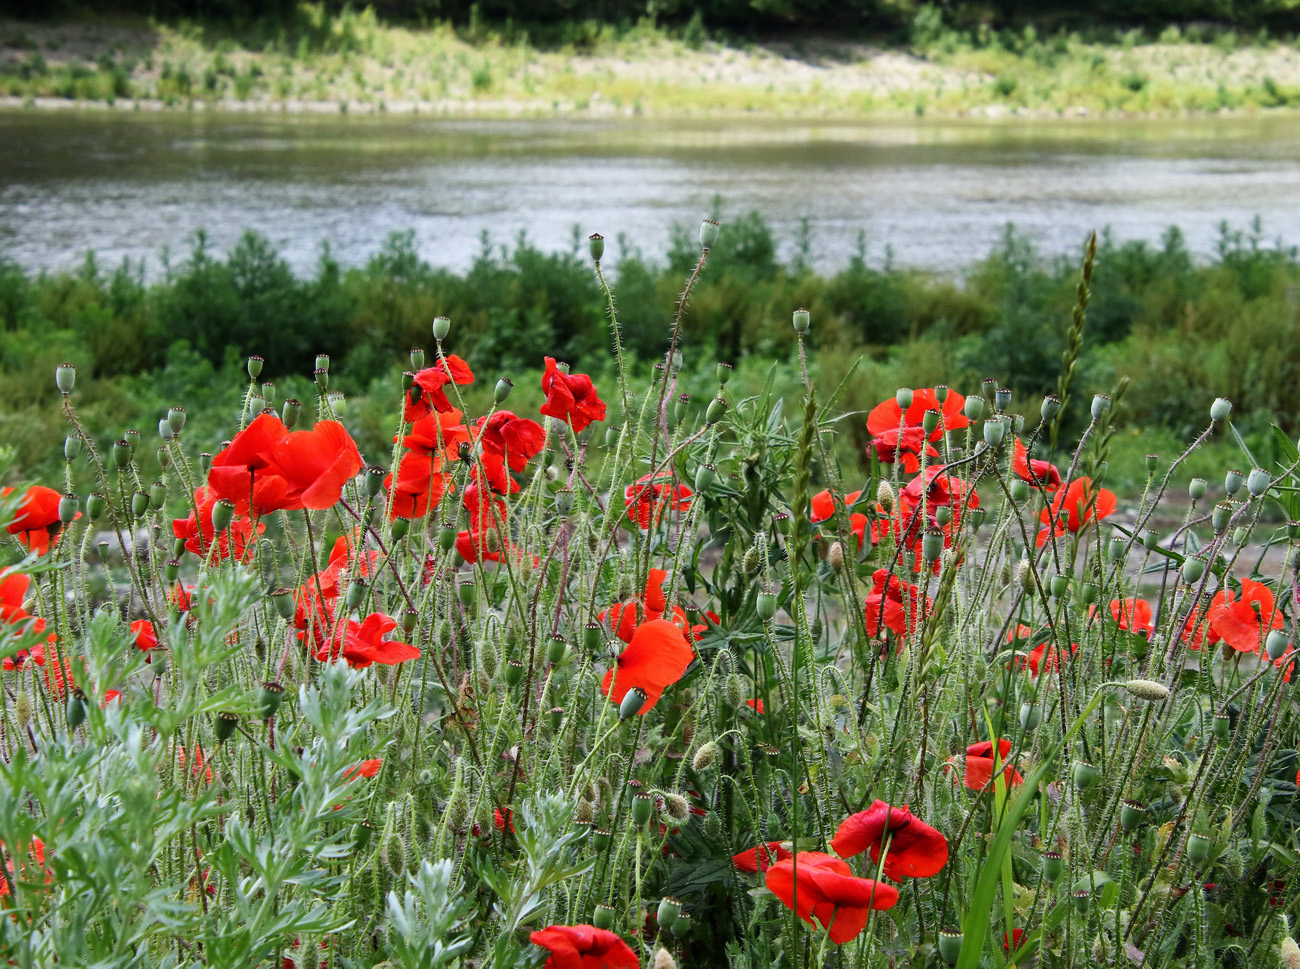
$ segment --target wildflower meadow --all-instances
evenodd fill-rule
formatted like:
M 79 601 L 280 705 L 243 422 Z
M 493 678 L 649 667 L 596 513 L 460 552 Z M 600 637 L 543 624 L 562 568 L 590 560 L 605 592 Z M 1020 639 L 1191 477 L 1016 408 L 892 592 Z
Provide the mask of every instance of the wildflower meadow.
M 608 304 L 608 358 L 562 362 L 539 353 L 541 405 L 512 410 L 513 384 L 493 357 L 461 358 L 454 319 L 434 318 L 429 342 L 391 365 L 391 449 L 362 454 L 324 355 L 299 363 L 314 379 L 313 399 L 280 399 L 253 355 L 241 412 L 223 414 L 226 440 L 191 439 L 184 404 L 138 417 L 142 431 L 85 425 L 74 359 L 52 373 L 66 430 L 64 480 L 16 483 L 0 492 L 0 958 L 14 967 L 553 967 L 559 969 L 710 967 L 1300 967 L 1299 728 L 1293 646 L 1300 539 L 1300 452 L 1279 428 L 1262 465 L 1233 426 L 1231 402 L 1204 386 L 1200 431 L 1181 454 L 1149 454 L 1139 494 L 1106 488 L 1109 446 L 1124 417 L 1125 382 L 1096 395 L 1073 379 L 1087 329 L 1095 238 L 1083 261 L 1054 395 L 1029 400 L 993 377 L 978 386 L 905 388 L 863 413 L 842 406 L 855 375 L 821 386 L 806 338 L 818 320 L 794 308 L 782 369 L 803 387 L 795 408 L 772 389 L 735 394 L 729 365 L 693 366 L 691 297 L 709 286 L 709 253 L 723 227 L 704 221 L 695 265 L 657 336 L 663 352 L 648 381 L 625 360 L 618 302 L 602 270 L 603 239 L 590 238 L 591 270 Z M 1183 470 L 1191 453 L 1212 438 L 1238 450 L 1239 466 L 1211 482 Z M 486 384 L 491 405 L 474 413 L 463 395 Z M 843 446 L 864 427 L 868 448 Z

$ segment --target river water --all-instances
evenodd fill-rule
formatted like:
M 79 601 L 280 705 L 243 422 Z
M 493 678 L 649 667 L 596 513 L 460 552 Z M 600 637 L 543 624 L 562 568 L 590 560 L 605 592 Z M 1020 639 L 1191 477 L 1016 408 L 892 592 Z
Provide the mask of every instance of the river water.
M 674 221 L 692 225 L 722 196 L 724 216 L 756 210 L 773 226 L 789 255 L 802 219 L 810 220 L 813 264 L 829 269 L 845 264 L 865 231 L 869 263 L 880 265 L 890 248 L 894 264 L 954 271 L 989 253 L 1011 221 L 1049 254 L 1077 253 L 1089 229 L 1109 226 L 1117 238 L 1157 240 L 1170 224 L 1182 227 L 1194 252 L 1210 255 L 1223 219 L 1240 229 L 1260 214 L 1267 238 L 1300 241 L 1300 116 L 1176 120 L 824 121 L 486 120 L 12 110 L 0 112 L 0 256 L 33 271 L 75 267 L 92 248 L 104 266 L 141 258 L 156 273 L 164 246 L 178 262 L 199 228 L 224 252 L 248 228 L 267 235 L 297 270 L 311 269 L 325 241 L 344 264 L 363 263 L 392 231 L 413 230 L 422 255 L 433 264 L 464 268 L 480 250 L 484 230 L 499 244 L 525 233 L 544 250 L 568 247 L 576 224 L 582 235 L 598 231 L 610 239 L 607 259 L 619 256 L 618 235 L 650 257 L 662 256 Z

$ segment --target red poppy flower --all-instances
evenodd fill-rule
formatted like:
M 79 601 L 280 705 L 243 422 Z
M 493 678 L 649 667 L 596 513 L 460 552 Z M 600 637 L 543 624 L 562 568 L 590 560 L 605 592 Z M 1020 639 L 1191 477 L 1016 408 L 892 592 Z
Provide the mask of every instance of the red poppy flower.
M 184 519 L 173 519 L 173 536 L 183 540 L 187 549 L 212 564 L 230 557 L 232 538 L 235 560 L 244 561 L 252 550 L 253 538 L 265 532 L 265 525 L 253 522 L 242 516 L 235 516 L 228 528 L 217 534 L 213 521 L 213 514 L 216 502 L 206 487 L 200 487 L 194 491 L 195 509 Z
M 0 878 L 0 899 L 11 895 L 10 885 L 15 882 L 26 881 L 28 877 L 27 863 L 20 860 L 16 869 L 12 854 L 4 843 L 0 841 L 0 854 L 6 856 L 5 866 L 8 872 L 8 878 Z M 27 855 L 29 861 L 45 873 L 45 884 L 49 885 L 54 877 L 46 866 L 46 852 L 44 843 L 40 838 L 33 836 L 30 841 Z
M 1110 614 L 1120 629 L 1149 636 L 1154 630 L 1152 606 L 1144 600 L 1136 598 L 1114 599 L 1109 604 Z M 1090 609 L 1090 614 L 1095 614 L 1097 610 L 1095 606 Z
M 870 523 L 872 544 L 879 544 L 884 528 L 878 519 L 869 521 L 868 516 L 860 512 L 851 512 L 848 516 L 849 530 L 857 537 L 857 548 L 861 548 L 865 540 L 866 530 Z M 823 490 L 812 497 L 810 505 L 810 521 L 815 524 L 823 522 L 831 518 L 835 511 L 838 498 L 829 490 Z M 844 496 L 842 508 L 852 507 L 858 500 L 862 493 L 859 489 Z M 877 505 L 876 510 L 879 515 L 886 517 L 881 507 Z
M 1058 490 L 1054 496 L 1050 507 L 1041 511 L 1040 520 L 1049 527 L 1041 529 L 1037 537 L 1037 545 L 1044 546 L 1049 536 L 1058 537 L 1068 532 L 1077 533 L 1091 520 L 1099 520 L 1110 515 L 1117 508 L 1117 500 L 1114 493 L 1104 488 L 1094 488 L 1089 477 L 1074 479 L 1065 490 Z
M 322 662 L 335 660 L 341 655 L 353 668 L 365 668 L 374 663 L 393 665 L 417 658 L 421 655 L 419 649 L 405 642 L 384 639 L 385 635 L 399 625 L 396 620 L 384 614 L 376 613 L 367 616 L 361 623 L 349 619 L 333 643 L 317 650 L 317 658 Z
M 680 511 L 688 510 L 692 502 L 693 490 L 682 484 L 673 485 L 671 474 L 661 474 L 652 481 L 650 475 L 643 476 L 625 489 L 625 508 L 628 519 L 644 530 L 659 523 L 665 510 Z
M 1072 643 L 1068 653 L 1053 645 L 1045 642 L 1033 648 L 1027 657 L 1017 657 L 1017 668 L 1023 669 L 1027 667 L 1033 677 L 1037 677 L 1041 672 L 1053 673 L 1065 662 L 1077 654 L 1079 647 L 1078 643 Z
M 31 580 L 29 575 L 0 570 L 0 622 L 9 627 L 6 631 L 15 639 L 31 636 L 40 636 L 45 630 L 45 620 L 30 615 L 22 608 Z M 21 668 L 29 657 L 40 666 L 44 662 L 43 647 L 39 642 L 28 649 L 19 649 L 14 655 L 5 657 L 2 662 L 3 670 L 10 671 Z M 0 650 L 5 645 L 0 640 Z
M 481 469 L 475 468 L 476 477 L 485 477 L 492 490 L 504 494 L 512 494 L 520 490 L 518 483 L 509 475 L 509 471 L 522 472 L 530 459 L 538 454 L 545 445 L 545 431 L 536 421 L 519 417 L 508 411 L 497 411 L 491 415 L 479 419 L 472 434 L 481 444 Z
M 983 791 L 992 781 L 996 767 L 995 761 L 1000 761 L 1004 766 L 1003 776 L 1008 787 L 1023 784 L 1023 777 L 1015 768 L 1006 762 L 1012 747 L 1011 741 L 999 738 L 996 759 L 992 742 L 984 741 L 968 746 L 964 758 L 954 757 L 949 758 L 945 766 L 946 771 L 960 759 L 963 763 L 962 783 L 969 789 L 976 791 Z M 955 773 L 952 778 L 957 781 Z
M 1032 484 L 1036 484 L 1048 493 L 1053 493 L 1060 488 L 1062 481 L 1060 472 L 1051 461 L 1030 459 L 1026 445 L 1017 436 L 1013 444 L 1012 470 L 1019 478 Z
M 384 487 L 389 490 L 389 518 L 415 519 L 424 517 L 431 510 L 438 506 L 447 488 L 451 487 L 449 474 L 442 470 L 442 458 L 418 451 L 411 451 L 403 454 L 399 460 L 396 486 L 391 472 L 384 478 Z
M 669 574 L 663 569 L 650 568 L 642 598 L 614 604 L 599 614 L 598 618 L 601 623 L 606 623 L 614 634 L 628 644 L 639 625 L 648 621 L 666 618 L 668 614 L 668 602 L 662 586 Z M 707 631 L 707 625 L 692 626 L 685 612 L 678 606 L 673 606 L 670 618 L 685 634 L 698 641 Z M 715 614 L 707 613 L 716 627 L 719 621 Z
M 1006 638 L 1006 643 L 1011 643 L 1018 639 L 1023 639 L 1027 640 L 1033 637 L 1034 631 L 1032 627 L 1022 623 L 1017 623 L 1013 628 L 1008 631 Z
M 154 626 L 150 620 L 138 620 L 131 623 L 130 628 L 135 645 L 143 652 L 147 652 L 157 647 L 158 643 Z
M 872 862 L 879 863 L 882 844 L 888 835 L 889 843 L 883 870 L 886 877 L 897 881 L 907 877 L 920 878 L 933 876 L 947 863 L 949 851 L 945 836 L 910 813 L 907 807 L 895 808 L 877 799 L 867 810 L 852 815 L 841 824 L 830 846 L 842 857 L 849 858 L 869 849 Z
M 927 596 L 922 603 L 922 591 L 918 586 L 903 581 L 885 569 L 877 569 L 873 575 L 873 591 L 866 597 L 865 620 L 868 635 L 874 637 L 880 635 L 883 629 L 889 629 L 901 638 L 916 634 L 933 602 Z
M 501 808 L 494 808 L 493 813 L 493 817 L 494 827 L 499 831 L 505 833 L 508 827 L 509 832 L 514 833 L 515 829 L 513 822 L 513 812 L 508 808 L 503 811 Z
M 969 422 L 962 412 L 966 400 L 963 395 L 950 390 L 941 408 L 933 389 L 914 390 L 912 405 L 905 412 L 894 399 L 886 400 L 872 409 L 867 418 L 867 428 L 873 436 L 872 444 L 882 462 L 893 463 L 901 453 L 905 470 L 910 474 L 920 467 L 919 456 L 923 444 L 927 454 L 938 457 L 938 452 L 923 442 L 940 440 L 946 431 L 967 427 Z M 921 423 L 927 410 L 938 410 L 943 417 L 928 438 Z
M 1226 587 L 1214 595 L 1208 611 L 1210 629 L 1236 650 L 1243 652 L 1257 652 L 1268 630 L 1282 628 L 1283 618 L 1277 609 L 1273 593 L 1261 583 L 1243 577 L 1239 596 Z
M 766 872 L 772 863 L 792 858 L 791 852 L 783 847 L 783 841 L 771 841 L 739 853 L 733 856 L 733 864 L 736 870 L 749 873 Z
M 377 775 L 383 764 L 382 757 L 363 761 L 347 769 L 343 775 L 343 781 L 350 781 L 362 778 L 372 778 Z
M 31 551 L 41 555 L 48 554 L 61 533 L 62 525 L 59 515 L 60 494 L 54 489 L 38 485 L 28 488 L 14 510 L 14 517 L 5 530 Z M 13 493 L 14 488 L 0 488 L 0 499 L 4 499 Z
M 414 422 L 405 435 L 400 438 L 401 442 L 406 449 L 427 455 L 447 453 L 455 457 L 461 443 L 471 441 L 470 432 L 463 422 L 462 412 L 455 409 L 434 412 Z M 395 435 L 393 439 L 395 444 L 400 437 Z
M 433 411 L 448 412 L 456 410 L 446 396 L 445 388 L 447 384 L 466 385 L 473 382 L 474 376 L 468 364 L 457 355 L 448 355 L 433 366 L 420 370 L 414 375 L 412 385 L 405 395 L 404 420 L 410 424 L 430 415 Z
M 31 582 L 30 575 L 0 569 L 0 621 L 11 622 L 27 617 L 27 613 L 22 608 Z
M 629 643 L 606 674 L 602 683 L 602 691 L 614 704 L 621 704 L 627 693 L 634 688 L 642 690 L 647 698 L 637 713 L 644 714 L 652 708 L 661 696 L 666 687 L 678 682 L 696 656 L 680 627 L 667 620 L 657 619 L 643 623 L 636 628 Z
M 531 933 L 529 937 L 532 943 L 549 951 L 550 955 L 543 969 L 639 969 L 639 961 L 636 955 L 616 933 L 585 924 L 571 925 L 554 925 Z
M 1024 934 L 1024 930 L 1020 928 L 1015 928 L 1010 936 L 1004 933 L 1004 950 L 1011 952 L 1018 951 L 1021 947 Z
M 1221 637 L 1213 628 L 1209 621 L 1206 607 L 1199 602 L 1197 607 L 1189 614 L 1180 633 L 1180 639 L 1192 650 L 1200 650 L 1205 643 L 1213 644 L 1221 641 Z
M 766 886 L 789 908 L 796 909 L 798 916 L 809 925 L 816 923 L 827 929 L 830 939 L 838 945 L 856 938 L 865 928 L 871 911 L 892 909 L 898 900 L 898 891 L 890 885 L 853 876 L 847 863 L 822 852 L 800 852 L 796 857 L 775 862 L 766 872 Z
M 927 506 L 947 505 L 952 507 L 955 516 L 959 516 L 968 508 L 980 507 L 978 494 L 967 480 L 949 474 L 942 466 L 927 467 L 924 474 L 909 482 L 902 492 L 905 502 L 911 506 L 921 504 L 923 495 Z
M 590 377 L 584 374 L 566 374 L 557 368 L 555 359 L 548 356 L 545 360 L 545 370 L 542 380 L 542 390 L 546 398 L 540 409 L 541 414 L 558 418 L 569 423 L 575 433 L 579 433 L 594 421 L 603 421 L 606 416 L 606 405 L 599 397 Z
M 764 701 L 760 698 L 752 698 L 746 701 L 746 704 L 758 714 L 765 714 L 765 708 Z

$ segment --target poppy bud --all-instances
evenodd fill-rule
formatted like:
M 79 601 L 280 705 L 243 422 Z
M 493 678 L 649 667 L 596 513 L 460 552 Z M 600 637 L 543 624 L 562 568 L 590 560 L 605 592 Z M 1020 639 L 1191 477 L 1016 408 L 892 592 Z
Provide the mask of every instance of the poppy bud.
M 281 419 L 287 429 L 292 429 L 296 424 L 300 415 L 301 409 L 301 402 L 295 398 L 287 398 L 282 406 L 281 413 Z
M 896 390 L 895 400 L 898 406 L 901 410 L 906 410 L 911 407 L 914 399 L 914 391 L 908 388 L 900 388 Z
M 705 419 L 707 425 L 711 426 L 719 422 L 725 414 L 727 409 L 727 402 L 720 396 L 714 398 L 709 404 L 706 410 Z
M 964 937 L 963 932 L 957 929 L 944 929 L 939 931 L 938 940 L 938 949 L 940 956 L 946 965 L 955 967 L 960 956 Z
M 684 939 L 690 934 L 693 924 L 692 919 L 687 913 L 682 912 L 675 921 L 672 927 L 671 932 L 674 937 L 680 939 Z
M 68 695 L 65 706 L 65 713 L 68 726 L 71 731 L 76 729 L 86 720 L 86 694 L 79 688 L 74 688 Z
M 1232 403 L 1226 398 L 1218 397 L 1212 403 L 1210 409 L 1210 415 L 1212 423 L 1218 423 L 1228 419 L 1232 410 Z
M 557 635 L 552 637 L 548 645 L 547 659 L 552 666 L 560 664 L 567 657 L 569 647 L 567 641 L 562 637 Z
M 475 584 L 471 581 L 460 582 L 457 588 L 458 598 L 462 605 L 468 607 L 474 604 L 477 598 L 477 592 Z
M 646 703 L 648 696 L 644 690 L 638 687 L 633 687 L 624 696 L 619 706 L 619 720 L 626 720 L 638 714 Z
M 690 818 L 690 805 L 686 798 L 676 793 L 665 793 L 663 797 L 663 814 L 671 820 L 677 823 L 682 823 Z
M 751 546 L 746 552 L 742 560 L 742 567 L 745 574 L 751 576 L 755 575 L 760 571 L 762 564 L 762 554 L 760 550 L 757 546 Z
M 214 725 L 214 732 L 218 743 L 225 743 L 234 733 L 239 721 L 238 714 L 227 711 L 217 713 Z
M 107 498 L 103 495 L 98 493 L 92 493 L 87 497 L 86 504 L 86 512 L 91 521 L 96 521 L 103 516 L 108 506 Z
M 1193 584 L 1199 581 L 1204 574 L 1208 564 L 1204 558 L 1196 557 L 1190 557 L 1184 560 L 1181 569 L 1181 573 L 1182 577 L 1187 584 Z
M 926 410 L 922 416 L 922 426 L 927 436 L 933 433 L 938 427 L 942 417 L 941 412 L 932 408 Z
M 766 591 L 760 591 L 756 597 L 756 611 L 761 621 L 766 622 L 771 621 L 775 614 L 777 605 L 776 597 L 772 592 Z
M 1225 476 L 1224 488 L 1227 495 L 1232 496 L 1236 494 L 1240 489 L 1244 481 L 1244 477 L 1241 471 L 1234 469 L 1227 472 Z
M 706 252 L 711 249 L 716 242 L 720 231 L 720 224 L 714 220 L 706 219 L 701 222 L 699 233 L 700 246 Z
M 827 554 L 827 560 L 832 569 L 837 573 L 843 570 L 845 559 L 845 554 L 843 545 L 838 540 L 831 544 Z
M 1232 516 L 1235 509 L 1232 503 L 1227 501 L 1219 502 L 1212 510 L 1211 515 L 1211 520 L 1213 528 L 1217 531 L 1221 531 L 1226 527 Z
M 1029 496 L 1029 484 L 1020 478 L 1016 478 L 1010 483 L 1009 490 L 1010 495 L 1013 501 L 1017 503 L 1023 503 Z
M 1171 695 L 1171 691 L 1162 684 L 1156 681 L 1145 679 L 1132 679 L 1125 682 L 1124 686 L 1131 694 L 1141 699 L 1151 702 L 1156 702 L 1166 699 Z
M 1027 558 L 1023 557 L 1019 561 L 1016 568 L 1016 574 L 1017 580 L 1022 589 L 1027 592 L 1031 592 L 1034 586 L 1034 578 L 1030 563 Z
M 722 363 L 717 363 L 715 370 L 715 375 L 720 387 L 725 386 L 728 382 L 731 376 L 733 369 L 732 364 Z
M 1086 912 L 1088 908 L 1091 894 L 1088 890 L 1081 889 L 1072 892 L 1071 896 L 1073 905 L 1077 912 L 1082 913 Z
M 1094 583 L 1082 583 L 1080 590 L 1080 598 L 1083 604 L 1087 606 L 1093 605 L 1099 600 L 1100 590 Z
M 896 496 L 894 490 L 888 481 L 882 479 L 877 488 L 877 502 L 886 516 L 890 515 L 894 509 L 896 502 Z
M 697 750 L 692 761 L 692 768 L 697 771 L 704 771 L 711 767 L 721 753 L 721 747 L 714 741 L 708 741 Z
M 1096 394 L 1093 399 L 1091 407 L 1091 415 L 1094 422 L 1099 420 L 1109 411 L 1111 404 L 1111 399 L 1108 395 L 1102 394 Z
M 615 910 L 610 906 L 603 904 L 597 904 L 594 908 L 592 919 L 592 924 L 597 928 L 607 931 L 611 930 L 615 920 Z
M 1250 471 L 1246 481 L 1247 490 L 1252 497 L 1259 497 L 1265 493 L 1273 483 L 1269 472 L 1261 468 L 1255 468 Z
M 1278 660 L 1286 653 L 1289 643 L 1288 635 L 1283 630 L 1275 629 L 1269 632 L 1265 642 L 1266 651 L 1270 660 Z
M 1133 832 L 1145 821 L 1147 813 L 1146 806 L 1136 801 L 1126 799 L 1121 802 L 1120 820 L 1122 829 L 1126 832 Z
M 1050 590 L 1053 596 L 1058 599 L 1064 597 L 1068 591 L 1070 582 L 1069 577 L 1064 574 L 1058 573 L 1053 575 L 1050 581 Z
M 1049 884 L 1053 884 L 1059 880 L 1063 870 L 1063 858 L 1060 852 L 1054 851 L 1043 852 L 1043 878 Z
M 137 491 L 132 494 L 131 503 L 131 510 L 134 518 L 140 518 L 149 510 L 149 497 L 146 493 Z
M 59 520 L 65 525 L 70 524 L 76 517 L 78 513 L 78 497 L 74 494 L 65 494 L 59 499 L 58 510 Z
M 70 396 L 75 386 L 76 370 L 75 365 L 67 362 L 56 367 L 56 371 L 55 375 L 57 388 L 64 397 Z
M 657 920 L 661 930 L 671 931 L 674 921 L 681 915 L 682 910 L 681 901 L 671 897 L 664 897 L 659 904 L 657 912 Z
M 258 710 L 263 719 L 269 719 L 276 714 L 282 701 L 285 689 L 280 683 L 272 681 L 262 683 L 258 697 Z
M 33 707 L 31 698 L 26 692 L 20 692 L 17 697 L 15 703 L 15 714 L 19 728 L 25 731 L 28 729 L 31 723 L 33 714 Z
M 743 684 L 739 675 L 733 672 L 728 675 L 724 685 L 724 699 L 731 708 L 736 709 L 744 704 L 744 693 Z
M 1003 387 L 996 390 L 994 394 L 994 405 L 996 410 L 999 414 L 1004 413 L 1011 402 L 1013 394 L 1011 389 Z
M 932 527 L 925 530 L 922 537 L 922 553 L 925 560 L 929 563 L 933 563 L 943 551 L 943 533 L 941 529 Z
M 124 439 L 120 439 L 114 442 L 111 449 L 114 465 L 119 469 L 124 469 L 130 464 L 132 457 L 132 450 L 129 442 Z
M 1019 718 L 1022 728 L 1027 731 L 1037 728 L 1041 722 L 1042 718 L 1042 711 L 1040 706 L 1036 703 L 1022 702 L 1020 709 Z
M 633 795 L 631 805 L 631 813 L 634 824 L 644 826 L 649 822 L 653 814 L 655 803 L 654 795 L 644 792 L 639 792 Z
M 990 419 L 983 424 L 983 436 L 986 444 L 991 447 L 996 447 L 1001 444 L 1005 436 L 1006 430 L 1006 425 L 1004 421 L 1000 419 Z

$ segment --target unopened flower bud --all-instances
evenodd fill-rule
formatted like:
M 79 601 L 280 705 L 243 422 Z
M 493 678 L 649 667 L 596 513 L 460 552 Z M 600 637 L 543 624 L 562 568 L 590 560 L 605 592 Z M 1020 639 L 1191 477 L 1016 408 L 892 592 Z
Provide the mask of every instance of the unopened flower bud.
M 706 252 L 710 250 L 716 243 L 720 230 L 720 224 L 714 220 L 706 219 L 701 222 L 699 233 L 700 247 Z
M 1211 422 L 1218 423 L 1228 419 L 1232 410 L 1232 402 L 1225 398 L 1219 397 L 1212 402 L 1210 409 Z
M 905 411 L 911 407 L 914 399 L 914 393 L 912 389 L 908 388 L 897 388 L 895 398 L 897 404 L 900 409 Z
M 845 555 L 844 548 L 841 542 L 835 540 L 828 549 L 827 558 L 828 563 L 834 571 L 839 572 L 843 571 L 845 560 Z
M 697 750 L 692 761 L 692 768 L 697 771 L 703 771 L 710 768 L 721 754 L 721 747 L 714 741 L 708 741 Z
M 594 262 L 599 263 L 604 255 L 605 245 L 604 237 L 598 233 L 593 233 L 588 238 L 590 256 Z
M 653 958 L 651 969 L 677 969 L 677 964 L 673 956 L 666 948 L 661 947 L 656 950 Z
M 1124 686 L 1131 694 L 1141 699 L 1151 702 L 1157 702 L 1169 698 L 1171 692 L 1167 687 L 1156 681 L 1145 679 L 1132 679 L 1125 682 Z
M 76 372 L 76 366 L 70 363 L 65 363 L 56 367 L 56 385 L 62 396 L 66 397 L 71 394 L 75 386 Z
M 877 488 L 877 502 L 886 516 L 890 515 L 894 510 L 896 503 L 896 496 L 894 490 L 888 481 L 882 479 Z
M 729 707 L 737 709 L 744 704 L 744 690 L 742 681 L 739 675 L 733 672 L 727 675 L 724 685 L 724 699 Z
M 28 729 L 31 723 L 33 715 L 33 705 L 30 695 L 25 692 L 20 692 L 17 697 L 15 703 L 15 714 L 19 728 L 24 731 Z
M 1247 490 L 1252 497 L 1259 497 L 1265 493 L 1272 484 L 1271 476 L 1267 470 L 1260 468 L 1255 468 L 1250 471 L 1246 481 Z
M 663 814 L 670 820 L 679 824 L 689 819 L 690 815 L 690 805 L 688 800 L 680 794 L 674 793 L 665 793 L 663 797 Z
M 1019 561 L 1016 568 L 1016 575 L 1018 583 L 1024 591 L 1028 592 L 1032 591 L 1034 584 L 1034 578 L 1030 562 L 1027 558 L 1022 557 Z
M 1108 395 L 1102 394 L 1098 394 L 1094 396 L 1091 407 L 1091 414 L 1094 421 L 1100 420 L 1109 410 L 1111 406 L 1111 399 Z

